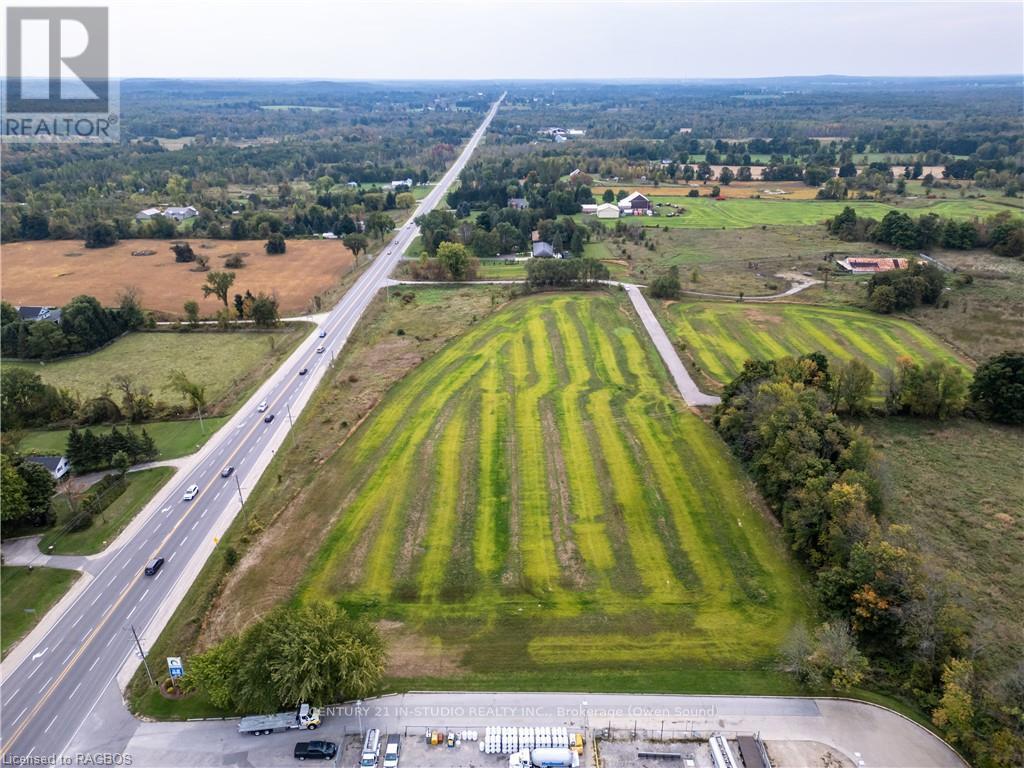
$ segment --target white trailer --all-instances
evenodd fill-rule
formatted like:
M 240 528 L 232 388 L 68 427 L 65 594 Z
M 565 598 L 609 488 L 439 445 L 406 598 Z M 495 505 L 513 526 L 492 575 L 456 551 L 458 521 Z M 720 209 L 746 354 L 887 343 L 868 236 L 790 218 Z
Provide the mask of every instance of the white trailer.
M 579 768 L 580 764 L 579 755 L 574 751 L 567 748 L 555 748 L 547 747 L 519 751 L 511 755 L 509 759 L 509 768 Z

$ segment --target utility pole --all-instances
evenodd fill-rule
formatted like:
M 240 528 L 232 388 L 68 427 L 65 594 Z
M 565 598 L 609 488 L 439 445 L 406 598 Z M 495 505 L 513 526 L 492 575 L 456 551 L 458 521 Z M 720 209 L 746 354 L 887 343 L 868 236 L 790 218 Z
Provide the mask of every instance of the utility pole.
M 140 656 L 144 665 L 151 684 L 155 687 L 156 684 L 151 672 L 139 639 L 133 624 L 130 624 L 130 629 L 134 638 Z
M 244 499 L 237 472 L 235 473 L 236 485 L 240 501 L 240 504 L 244 504 Z
M 205 427 L 203 421 L 201 410 L 201 408 L 197 403 L 197 411 L 198 417 L 200 421 L 201 426 L 201 430 L 205 435 Z

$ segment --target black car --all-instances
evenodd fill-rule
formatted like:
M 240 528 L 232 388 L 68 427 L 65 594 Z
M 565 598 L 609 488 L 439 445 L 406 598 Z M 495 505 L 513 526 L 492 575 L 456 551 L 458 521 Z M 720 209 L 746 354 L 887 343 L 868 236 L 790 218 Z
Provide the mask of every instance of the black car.
M 224 479 L 232 475 L 234 471 L 234 466 L 227 466 L 222 470 L 221 475 Z
M 308 368 L 304 367 L 299 371 L 298 376 L 303 376 L 307 374 L 308 370 Z
M 157 573 L 165 562 L 163 557 L 157 557 L 148 564 L 145 568 L 145 574 L 148 576 L 152 576 Z
M 294 757 L 299 760 L 312 759 L 318 759 L 331 760 L 337 753 L 337 746 L 333 742 L 323 741 L 297 742 L 294 751 Z
M 263 419 L 265 423 L 270 423 L 274 420 L 275 416 L 273 413 L 269 413 Z

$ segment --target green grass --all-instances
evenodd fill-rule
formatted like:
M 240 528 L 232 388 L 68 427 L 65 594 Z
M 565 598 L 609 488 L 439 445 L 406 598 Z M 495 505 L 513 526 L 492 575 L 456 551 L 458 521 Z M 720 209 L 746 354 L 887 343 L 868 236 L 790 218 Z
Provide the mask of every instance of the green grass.
M 427 643 L 458 659 L 460 670 L 451 677 L 539 671 L 649 673 L 681 667 L 738 670 L 761 669 L 772 660 L 790 627 L 806 615 L 806 600 L 775 532 L 752 502 L 740 470 L 710 429 L 669 394 L 665 372 L 618 295 L 545 296 L 516 303 L 479 323 L 395 386 L 354 437 L 327 461 L 303 502 L 307 514 L 338 516 L 300 588 L 300 599 L 337 599 L 353 610 L 402 623 L 405 642 Z M 395 476 L 410 479 L 396 489 Z
M 499 260 L 494 261 L 489 260 L 485 261 L 480 261 L 477 270 L 477 278 L 487 280 L 505 280 L 509 279 L 522 280 L 526 278 L 527 271 L 526 262 L 516 262 L 511 264 L 507 264 Z
M 94 517 L 92 525 L 85 530 L 65 533 L 64 529 L 67 523 L 73 516 L 65 496 L 58 496 L 54 502 L 57 512 L 56 525 L 43 536 L 38 547 L 46 554 L 64 555 L 87 555 L 102 551 L 126 527 L 157 492 L 174 474 L 173 468 L 160 467 L 127 474 L 128 487 L 107 509 Z
M 926 556 L 930 570 L 948 583 L 975 623 L 970 638 L 980 654 L 975 664 L 988 680 L 997 681 L 1016 664 L 1024 662 L 1024 625 L 1020 621 L 1020 609 L 1024 602 L 1024 571 L 1020 566 L 1024 543 L 1021 513 L 1024 508 L 1024 472 L 1024 429 L 963 419 L 942 422 L 889 418 L 865 420 L 863 426 L 878 448 L 878 467 L 888 520 L 911 525 L 916 543 Z
M 831 360 L 844 361 L 857 356 L 876 374 L 876 395 L 883 395 L 887 374 L 901 354 L 922 361 L 936 359 L 959 362 L 954 354 L 925 331 L 908 321 L 857 310 L 794 304 L 760 304 L 685 301 L 658 308 L 686 361 L 712 384 L 725 385 L 737 375 L 747 359 L 771 359 L 822 350 Z
M 622 221 L 649 226 L 680 228 L 746 228 L 765 225 L 774 226 L 806 226 L 818 224 L 838 214 L 847 206 L 854 208 L 859 216 L 881 219 L 891 210 L 898 210 L 894 205 L 871 201 L 840 201 L 749 199 L 731 199 L 719 201 L 706 197 L 652 197 L 653 203 L 672 203 L 683 206 L 684 212 L 671 217 L 659 215 L 634 219 L 627 217 Z M 946 218 L 961 219 L 985 218 L 1009 209 L 1003 205 L 985 200 L 922 200 L 897 208 L 915 216 L 926 213 L 934 213 Z
M 203 418 L 202 426 L 198 420 L 156 422 L 129 426 L 136 431 L 146 430 L 156 443 L 159 453 L 156 459 L 171 459 L 191 454 L 200 448 L 230 417 Z M 66 451 L 67 439 L 70 430 L 38 430 L 24 432 L 18 446 L 19 452 L 28 454 L 61 455 Z M 93 433 L 102 434 L 109 432 L 110 427 L 92 427 Z M 128 425 L 119 425 L 119 429 L 124 430 Z
M 0 652 L 4 657 L 12 646 L 32 629 L 50 607 L 64 595 L 80 574 L 75 571 L 46 568 L 30 568 L 17 566 L 5 566 L 0 569 L 0 634 L 2 641 Z
M 4 362 L 4 365 L 22 367 L 38 373 L 46 383 L 77 393 L 83 400 L 97 396 L 108 390 L 114 390 L 115 401 L 120 399 L 112 385 L 113 377 L 120 374 L 132 376 L 136 386 L 148 388 L 159 402 L 180 403 L 181 397 L 166 387 L 172 370 L 181 370 L 193 381 L 205 387 L 207 401 L 210 405 L 249 389 L 256 383 L 252 378 L 271 361 L 278 360 L 304 336 L 307 327 L 303 324 L 299 328 L 276 332 L 197 332 L 193 333 L 149 332 L 132 333 L 91 354 L 47 363 Z

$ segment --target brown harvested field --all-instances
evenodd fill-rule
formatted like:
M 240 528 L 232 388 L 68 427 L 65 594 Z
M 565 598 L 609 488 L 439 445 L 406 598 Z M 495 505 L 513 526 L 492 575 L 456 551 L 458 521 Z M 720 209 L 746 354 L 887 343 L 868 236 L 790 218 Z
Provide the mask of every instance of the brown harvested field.
M 197 300 L 203 316 L 213 316 L 220 304 L 214 296 L 204 298 L 201 289 L 206 273 L 192 271 L 193 264 L 176 263 L 168 240 L 132 239 L 104 249 L 85 249 L 79 241 L 35 241 L 4 244 L 0 267 L 0 289 L 3 299 L 15 304 L 61 306 L 76 295 L 93 295 L 106 305 L 116 304 L 118 293 L 130 285 L 139 288 L 144 308 L 166 315 L 181 316 L 184 301 Z M 220 270 L 223 259 L 232 253 L 244 253 L 246 265 L 237 270 L 232 292 L 277 292 L 282 317 L 308 312 L 312 298 L 334 286 L 353 267 L 352 253 L 336 240 L 288 240 L 286 254 L 270 257 L 264 252 L 264 240 L 229 241 L 189 239 L 195 253 L 208 255 L 210 270 Z M 152 255 L 131 255 L 152 250 Z
M 810 187 L 800 182 L 766 182 L 762 181 L 734 182 L 728 185 L 722 185 L 714 179 L 705 185 L 700 182 L 684 182 L 674 185 L 643 185 L 637 186 L 624 183 L 614 187 L 597 184 L 591 189 L 598 202 L 608 187 L 616 191 L 621 188 L 630 192 L 638 191 L 647 196 L 662 197 L 686 196 L 691 189 L 697 189 L 701 196 L 709 196 L 713 186 L 719 186 L 721 196 L 728 198 L 748 198 L 759 196 L 763 198 L 808 200 L 816 198 L 818 187 Z M 767 194 L 768 190 L 775 192 L 781 191 L 785 194 Z

